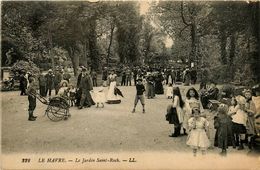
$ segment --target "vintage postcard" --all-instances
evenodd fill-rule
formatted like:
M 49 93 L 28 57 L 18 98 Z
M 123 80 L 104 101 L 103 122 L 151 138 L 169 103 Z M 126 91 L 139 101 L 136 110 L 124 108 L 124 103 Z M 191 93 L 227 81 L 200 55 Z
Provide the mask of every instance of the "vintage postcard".
M 92 0 L 88 1 L 1 1 L 1 142 L 1 170 L 57 169 L 200 169 L 215 169 L 257 170 L 260 166 L 260 46 L 260 1 L 107 1 Z

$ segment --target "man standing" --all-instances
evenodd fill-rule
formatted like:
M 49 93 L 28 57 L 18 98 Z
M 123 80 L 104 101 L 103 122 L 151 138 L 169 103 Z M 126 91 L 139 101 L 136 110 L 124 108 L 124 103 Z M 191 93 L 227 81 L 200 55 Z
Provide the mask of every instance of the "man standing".
M 54 80 L 55 95 L 57 95 L 60 87 L 60 83 L 62 79 L 62 75 L 60 70 L 58 69 L 56 69 Z
M 27 80 L 25 76 L 25 74 L 26 73 L 22 72 L 20 78 L 20 88 L 21 92 L 20 95 L 23 96 L 21 95 L 26 95 L 27 83 L 28 85 Z
M 93 85 L 95 87 L 97 87 L 97 73 L 93 68 L 91 74 Z
M 104 67 L 103 74 L 102 73 L 103 86 L 105 86 L 106 88 L 107 84 L 108 72 L 107 67 Z
M 127 85 L 131 86 L 131 82 L 132 74 L 131 70 L 128 68 L 126 72 L 126 85 L 129 86 Z
M 42 97 L 46 97 L 46 85 L 47 81 L 46 83 L 46 78 L 44 74 L 43 75 L 43 71 L 41 71 L 41 73 L 38 79 L 39 82 L 39 86 L 40 94 Z
M 123 68 L 122 73 L 122 75 L 121 86 L 125 86 L 126 84 L 126 73 L 125 68 Z
M 49 96 L 51 96 L 51 92 L 54 86 L 54 75 L 52 69 L 49 69 L 48 74 L 46 74 L 46 83 L 47 81 L 46 86 L 47 89 L 46 90 L 46 96 L 49 90 Z
M 90 76 L 87 73 L 87 72 L 86 68 L 82 68 L 82 72 L 80 81 L 79 86 L 79 88 L 81 92 L 81 96 L 79 109 L 82 109 L 84 106 L 85 102 L 87 102 L 87 107 L 90 107 L 93 102 L 93 101 L 90 94 L 90 90 L 93 90 L 93 88 L 91 84 Z

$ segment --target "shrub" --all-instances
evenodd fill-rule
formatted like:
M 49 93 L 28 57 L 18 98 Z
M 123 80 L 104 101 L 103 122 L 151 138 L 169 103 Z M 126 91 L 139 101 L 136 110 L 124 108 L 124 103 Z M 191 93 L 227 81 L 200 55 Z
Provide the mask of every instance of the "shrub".
M 30 71 L 33 75 L 38 76 L 40 72 L 40 70 L 33 62 L 29 61 L 20 60 L 15 63 L 14 64 L 11 69 L 12 72 L 17 72 L 21 73 L 22 71 L 26 72 Z

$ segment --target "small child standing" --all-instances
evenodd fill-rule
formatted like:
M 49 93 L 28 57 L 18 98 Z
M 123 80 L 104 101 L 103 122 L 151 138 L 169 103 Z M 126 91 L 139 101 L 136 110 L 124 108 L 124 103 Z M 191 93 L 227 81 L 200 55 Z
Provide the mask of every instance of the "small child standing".
M 69 97 L 71 104 L 71 106 L 75 105 L 76 95 L 76 88 L 72 85 L 70 85 L 69 88 Z
M 141 103 L 143 107 L 143 113 L 145 113 L 145 108 L 144 95 L 143 93 L 145 92 L 145 88 L 142 82 L 142 79 L 138 79 L 137 81 L 136 88 L 137 93 L 136 94 L 134 104 L 134 109 L 133 107 L 132 113 L 136 112 L 135 111 L 136 106 L 139 100 L 140 100 Z
M 226 155 L 227 151 L 228 145 L 232 143 L 232 124 L 231 117 L 227 114 L 228 110 L 228 106 L 223 104 L 221 104 L 218 108 L 218 114 L 216 118 L 215 117 L 214 126 L 217 130 L 215 138 L 216 144 L 219 148 L 223 149 L 222 150 L 220 154 L 224 156 Z
M 244 148 L 243 144 L 245 139 L 246 129 L 247 115 L 245 111 L 244 112 L 245 104 L 246 102 L 244 97 L 242 96 L 235 96 L 237 97 L 232 99 L 233 106 L 230 106 L 234 109 L 231 109 L 230 107 L 229 114 L 232 118 L 232 130 L 235 137 L 236 135 L 236 144 L 234 145 L 239 145 L 238 150 L 243 150 Z
M 102 106 L 102 108 L 104 108 L 104 104 L 106 100 L 105 93 L 104 92 L 104 88 L 101 86 L 98 90 L 95 95 L 96 101 L 95 101 L 97 105 L 96 106 L 98 109 L 100 103 Z
M 198 148 L 199 149 L 201 150 L 203 155 L 205 154 L 207 149 L 210 145 L 210 142 L 207 136 L 206 131 L 208 131 L 209 122 L 203 117 L 200 116 L 200 110 L 197 108 L 193 108 L 192 111 L 193 118 L 192 116 L 188 121 L 188 125 L 190 133 L 189 133 L 186 144 L 192 147 L 194 156 L 196 156 Z
M 168 99 L 172 99 L 173 97 L 173 88 L 172 83 L 168 83 L 166 94 L 166 95 Z
M 30 77 L 29 80 L 29 85 L 27 91 L 28 96 L 29 106 L 28 110 L 29 116 L 28 120 L 31 121 L 35 121 L 37 117 L 38 116 L 34 116 L 33 113 L 36 107 L 36 97 L 33 95 L 36 94 L 36 86 L 35 81 L 33 77 Z

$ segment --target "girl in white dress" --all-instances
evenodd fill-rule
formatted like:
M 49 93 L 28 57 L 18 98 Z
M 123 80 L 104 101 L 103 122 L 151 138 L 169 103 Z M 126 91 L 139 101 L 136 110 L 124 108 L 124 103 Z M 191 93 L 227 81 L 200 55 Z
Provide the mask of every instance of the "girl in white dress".
M 193 117 L 188 120 L 188 125 L 190 133 L 189 134 L 186 144 L 193 148 L 193 152 L 195 157 L 199 148 L 202 152 L 202 154 L 205 154 L 207 149 L 210 145 L 210 142 L 206 133 L 206 131 L 208 131 L 209 122 L 203 117 L 200 116 L 200 110 L 197 108 L 193 108 L 192 111 Z
M 184 111 L 184 118 L 183 127 L 184 135 L 188 135 L 186 134 L 188 127 L 188 120 L 191 118 L 192 114 L 192 109 L 194 108 L 198 108 L 200 109 L 200 113 L 202 113 L 203 115 L 204 110 L 201 103 L 199 99 L 199 95 L 197 91 L 193 87 L 189 89 L 186 94 L 186 97 Z
M 173 98 L 173 88 L 172 83 L 168 83 L 166 94 L 167 98 L 169 99 Z

